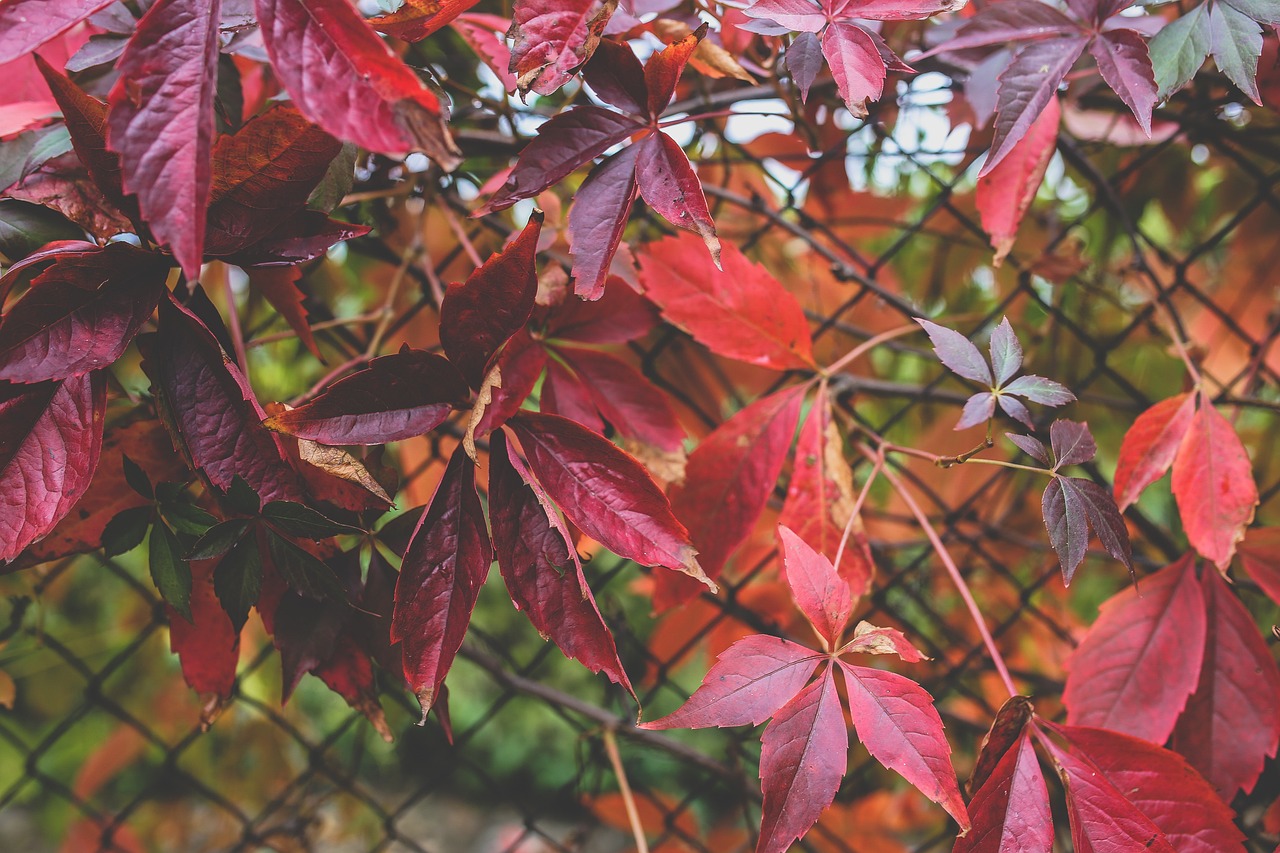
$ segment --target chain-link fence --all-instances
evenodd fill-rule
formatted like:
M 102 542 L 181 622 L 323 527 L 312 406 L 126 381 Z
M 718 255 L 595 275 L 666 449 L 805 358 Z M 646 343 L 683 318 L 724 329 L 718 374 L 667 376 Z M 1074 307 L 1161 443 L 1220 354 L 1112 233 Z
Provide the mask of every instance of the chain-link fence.
M 1 578 L 0 665 L 16 681 L 15 707 L 0 713 L 0 850 L 621 851 L 635 846 L 620 787 L 625 779 L 652 850 L 751 850 L 759 818 L 758 731 L 651 732 L 635 729 L 636 708 L 624 691 L 588 674 L 539 639 L 491 579 L 450 680 L 452 743 L 434 719 L 419 728 L 413 697 L 391 688 L 381 696 L 396 742 L 386 745 L 368 723 L 312 678 L 281 708 L 279 663 L 259 622 L 249 622 L 233 697 L 208 731 L 169 651 L 164 613 L 140 557 L 105 560 L 90 554 Z M 1036 372 L 1065 382 L 1081 399 L 1068 416 L 1091 422 L 1103 454 L 1088 474 L 1106 484 L 1123 431 L 1146 406 L 1183 389 L 1182 369 L 1168 351 L 1172 323 L 1251 450 L 1262 499 L 1258 518 L 1271 519 L 1280 482 L 1274 427 L 1280 361 L 1275 271 L 1280 250 L 1280 152 L 1274 121 L 1215 99 L 1209 82 L 1185 94 L 1159 117 L 1156 140 L 1126 148 L 1116 111 L 1078 109 L 1014 253 L 996 271 L 972 205 L 973 165 L 986 144 L 932 126 L 941 110 L 923 78 L 900 92 L 899 105 L 835 133 L 830 121 L 787 134 L 733 134 L 720 119 L 702 121 L 692 143 L 722 237 L 759 256 L 804 302 L 821 352 L 832 357 L 924 311 L 941 312 L 966 333 L 1012 317 Z M 1059 706 L 1064 661 L 1103 599 L 1129 581 L 1118 563 L 1091 558 L 1067 592 L 1039 518 L 1036 483 L 1015 469 L 961 465 L 944 471 L 917 460 L 892 464 L 920 500 L 972 587 L 1016 679 L 1050 716 Z M 854 617 L 901 628 L 933 660 L 908 669 L 938 701 L 962 779 L 1002 697 L 980 638 L 921 531 L 890 492 L 873 491 L 863 512 L 878 577 Z M 784 633 L 774 559 L 753 544 L 732 560 L 719 593 L 651 617 L 646 570 L 597 554 L 586 569 L 648 717 L 671 710 L 689 695 L 718 651 L 746 632 Z M 963 394 L 914 340 L 890 342 L 832 382 L 842 417 L 884 436 L 941 453 L 960 452 L 972 441 L 949 431 Z M 946 850 L 954 833 L 939 811 L 856 747 L 836 805 L 799 849 L 839 851 Z M 726 367 L 673 329 L 663 329 L 632 353 L 648 377 L 679 401 L 686 424 L 702 434 L 777 379 Z M 1170 500 L 1155 490 L 1128 513 L 1140 572 L 1163 565 L 1184 548 Z M 1235 803 L 1256 850 L 1273 849 L 1277 839 L 1263 812 L 1280 789 L 1280 772 L 1271 764 L 1253 794 Z M 777 90 L 763 86 L 710 91 L 682 105 L 688 112 L 775 110 Z M 408 269 L 423 295 L 403 306 L 387 337 L 427 308 L 454 257 Z M 453 226 L 476 242 L 491 241 L 501 222 L 468 222 L 452 188 L 417 204 L 444 210 Z M 348 247 L 374 262 L 398 261 L 402 247 L 368 238 Z M 368 341 L 354 324 L 324 333 L 357 354 Z M 1276 613 L 1256 589 L 1240 581 L 1241 597 L 1264 619 Z M 439 442 L 409 469 L 430 481 Z M 634 233 L 649 236 L 660 226 L 638 205 Z M 356 189 L 377 201 L 379 173 Z M 505 146 L 480 128 L 472 142 Z M 856 480 L 867 471 L 849 445 Z M 833 182 L 856 192 L 827 192 Z

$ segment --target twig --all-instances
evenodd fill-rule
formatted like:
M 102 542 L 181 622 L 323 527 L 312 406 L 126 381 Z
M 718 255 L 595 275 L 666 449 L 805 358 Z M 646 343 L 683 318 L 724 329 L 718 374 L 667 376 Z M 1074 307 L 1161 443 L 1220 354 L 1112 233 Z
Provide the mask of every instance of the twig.
M 606 727 L 603 733 L 604 745 L 619 785 L 620 792 L 636 844 L 636 853 L 649 853 L 646 837 L 616 742 L 616 736 L 613 729 Z

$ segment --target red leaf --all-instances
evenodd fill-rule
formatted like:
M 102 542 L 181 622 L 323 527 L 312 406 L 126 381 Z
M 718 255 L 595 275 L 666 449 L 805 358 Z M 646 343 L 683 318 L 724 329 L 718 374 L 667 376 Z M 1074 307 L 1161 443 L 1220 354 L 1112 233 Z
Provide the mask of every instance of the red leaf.
M 439 334 L 445 353 L 473 388 L 479 389 L 496 352 L 518 331 L 524 327 L 532 313 L 538 285 L 536 265 L 537 244 L 544 216 L 541 211 L 535 210 L 521 234 L 500 252 L 493 255 L 470 275 L 464 284 L 450 284 L 441 305 Z
M 345 634 L 338 639 L 333 656 L 313 670 L 313 674 L 319 678 L 332 690 L 342 696 L 349 706 L 363 714 L 386 742 L 391 743 L 394 739 L 379 701 L 377 689 L 369 656 L 360 650 L 350 635 Z
M 892 628 L 875 626 L 865 621 L 860 621 L 855 627 L 851 640 L 839 650 L 841 654 L 893 654 L 908 662 L 921 662 L 929 659 L 909 642 L 902 632 Z
M 30 544 L 46 535 L 71 510 L 90 485 L 99 460 L 102 443 L 106 384 L 102 372 L 25 386 L 0 381 L 0 564 L 13 559 Z
M 607 288 L 598 300 L 567 299 L 553 310 L 547 322 L 546 337 L 550 339 L 563 339 L 584 343 L 626 343 L 643 337 L 658 326 L 659 320 L 655 307 L 623 282 L 617 286 Z
M 644 76 L 647 92 L 647 106 L 650 116 L 657 117 L 665 110 L 672 98 L 681 74 L 706 32 L 706 28 L 704 24 L 698 31 L 670 44 L 662 50 L 651 55 L 644 67 Z
M 567 657 L 579 660 L 592 672 L 604 672 L 614 683 L 621 684 L 634 695 L 634 691 L 618 657 L 614 639 L 603 620 L 584 574 L 571 536 L 548 497 L 532 481 L 506 441 L 503 431 L 494 435 L 490 456 L 489 507 L 497 560 L 514 605 L 524 612 L 542 637 L 552 639 Z
M 1047 737 L 1041 736 L 1040 741 L 1048 750 L 1067 789 L 1067 804 L 1075 853 L 1175 853 L 1175 849 L 1156 825 L 1145 815 L 1086 757 L 1076 755 L 1064 749 Z
M 144 369 L 151 378 L 158 408 L 177 448 L 214 486 L 225 491 L 239 475 L 265 500 L 304 501 L 304 490 L 300 478 L 289 463 L 279 439 L 261 425 L 266 416 L 241 372 L 226 356 L 215 337 L 196 316 L 169 296 L 160 302 L 158 333 L 138 338 L 144 347 Z
M 1251 579 L 1275 602 L 1280 604 L 1280 527 L 1255 528 L 1248 532 L 1247 538 L 1240 544 L 1239 551 L 1242 566 Z
M 853 472 L 844 456 L 843 442 L 833 421 L 826 384 L 820 386 L 798 438 L 793 471 L 779 522 L 792 530 L 818 553 L 834 558 L 856 502 L 852 491 Z M 870 553 L 860 523 L 856 520 L 838 571 L 848 583 L 855 597 L 869 592 L 874 571 Z
M 516 78 L 509 71 L 511 54 L 505 40 L 505 34 L 511 22 L 498 16 L 482 13 L 465 13 L 457 16 L 453 23 L 454 28 L 471 48 L 501 81 L 504 91 L 513 92 L 518 88 Z M 463 0 L 469 4 L 471 0 Z
M 733 244 L 725 244 L 721 260 L 723 271 L 717 269 L 692 237 L 678 236 L 647 244 L 640 257 L 641 279 L 646 295 L 659 307 L 667 321 L 680 327 L 717 354 L 777 370 L 806 369 L 814 366 L 809 328 L 799 303 L 761 266 L 748 260 Z
M 336 243 L 365 235 L 371 230 L 368 226 L 355 225 L 334 220 L 317 210 L 304 209 L 291 216 L 264 237 L 246 248 L 226 256 L 225 261 L 243 267 L 301 263 L 320 256 Z
M 926 55 L 1012 42 L 1018 43 L 1065 38 L 1081 32 L 1080 25 L 1055 8 L 1037 0 L 1002 0 L 1002 2 L 986 6 L 960 29 L 955 37 L 928 51 Z
M 330 163 L 341 150 L 341 143 L 307 120 L 289 104 L 277 104 L 266 112 L 250 120 L 234 134 L 219 137 L 213 151 L 213 178 L 208 214 L 205 252 L 215 256 L 227 255 L 249 246 L 275 231 L 282 223 L 303 209 L 311 192 L 324 177 Z
M 412 43 L 420 41 L 441 29 L 479 1 L 477 0 L 407 0 L 394 12 L 369 19 L 369 24 L 376 30 Z
M 601 298 L 616 252 L 638 191 L 635 173 L 639 146 L 632 145 L 593 168 L 576 193 L 569 216 L 569 228 L 575 293 L 583 299 L 594 300 Z
M 1131 29 L 1117 28 L 1101 32 L 1091 43 L 1090 50 L 1096 61 L 1102 78 L 1131 110 L 1143 131 L 1150 137 L 1152 111 L 1159 99 L 1151 61 L 1146 41 L 1141 34 Z
M 1019 225 L 1039 189 L 1050 161 L 1056 150 L 1057 134 L 1061 116 L 1058 98 L 1054 95 L 1043 112 L 1033 122 L 1025 135 L 998 166 L 979 179 L 976 191 L 976 203 L 983 227 L 990 236 L 995 253 L 994 264 L 999 266 L 1013 245 Z
M 1029 735 L 1025 731 L 1018 738 L 1015 746 L 1006 752 L 985 783 L 979 788 L 968 808 L 974 825 L 968 834 L 957 839 L 952 853 L 1051 853 L 1053 845 L 1053 826 L 1047 786 Z
M 650 207 L 669 222 L 700 235 L 716 266 L 720 267 L 721 245 L 698 178 L 682 148 L 663 131 L 657 131 L 637 143 L 635 179 L 640 195 Z
M 405 348 L 395 354 L 374 359 L 368 367 L 337 382 L 312 401 L 267 419 L 266 426 L 276 431 L 327 444 L 380 444 L 426 434 L 445 420 L 456 404 L 466 399 L 468 392 L 465 383 L 448 360 L 437 354 Z
M 441 102 L 374 32 L 347 0 L 254 0 L 264 43 L 275 73 L 301 112 L 334 136 L 378 153 L 400 156 L 411 150 L 421 150 L 448 172 L 458 165 L 462 155 L 448 135 Z
M 949 758 L 951 750 L 943 732 L 943 726 L 930 695 L 914 681 L 891 672 L 850 665 L 840 661 L 840 667 L 847 685 L 852 719 L 859 738 L 877 761 L 900 774 L 927 797 L 942 806 L 959 824 L 963 832 L 969 828 L 970 823 Z
M 308 314 L 303 305 L 304 295 L 298 288 L 296 283 L 302 275 L 298 266 L 250 267 L 245 271 L 248 275 L 251 287 L 262 295 L 286 321 L 309 351 L 319 360 L 323 360 L 307 320 Z
M 729 557 L 751 532 L 762 513 L 788 455 L 804 396 L 803 386 L 793 386 L 752 403 L 717 428 L 689 456 L 684 483 L 672 491 L 672 505 L 677 517 L 686 524 L 707 575 L 713 579 L 718 577 Z M 653 604 L 658 611 L 687 600 L 699 592 L 698 586 L 678 578 L 657 579 Z
M 1254 515 L 1258 494 L 1248 455 L 1231 423 L 1201 394 L 1200 405 L 1173 461 L 1172 489 L 1188 540 L 1197 551 L 1223 569 L 1228 564 Z
M 502 384 L 492 389 L 492 399 L 485 409 L 474 434 L 478 437 L 486 435 L 508 420 L 517 411 L 532 392 L 547 363 L 546 349 L 539 342 L 534 340 L 526 329 L 520 329 L 499 352 L 496 364 L 502 379 Z M 460 387 L 465 391 L 465 383 L 459 378 Z
M 408 546 L 396 587 L 391 629 L 392 642 L 401 642 L 406 682 L 419 699 L 424 719 L 434 703 L 467 630 L 480 588 L 488 574 L 493 554 L 474 480 L 474 466 L 459 444 Z
M 646 79 L 646 71 L 628 43 L 605 40 L 600 41 L 591 59 L 583 68 L 583 80 L 600 99 L 625 112 L 638 116 L 648 116 L 649 85 Z
M 55 257 L 53 265 L 37 276 L 24 296 L 0 320 L 0 379 L 27 383 L 76 376 L 108 366 L 120 356 L 146 320 L 150 318 L 164 293 L 169 264 L 153 253 L 141 251 L 123 243 L 114 243 L 92 253 L 74 252 Z
M 857 118 L 867 116 L 866 102 L 880 99 L 886 77 L 886 66 L 877 46 L 868 33 L 856 25 L 836 22 L 829 25 L 822 36 L 822 51 L 827 60 L 841 97 L 850 113 Z
M 1115 595 L 1101 606 L 1099 617 L 1071 658 L 1063 699 L 1072 725 L 1104 727 L 1161 744 L 1167 739 L 1199 679 L 1206 631 L 1203 600 L 1195 577 L 1194 560 L 1189 556 Z
M 538 481 L 574 525 L 618 555 L 650 567 L 658 565 L 681 571 L 715 588 L 700 568 L 685 528 L 677 521 L 665 496 L 639 462 L 590 430 L 566 419 L 553 415 L 521 411 L 509 422 Z
M 1055 731 L 1066 737 L 1074 750 L 1083 752 L 1114 786 L 1164 833 L 1171 845 L 1180 853 L 1244 853 L 1244 837 L 1233 821 L 1233 813 L 1208 784 L 1179 754 L 1139 739 L 1097 728 L 1054 727 Z
M 1089 43 L 1087 35 L 1031 42 L 1020 51 L 999 78 L 998 104 L 990 153 L 979 174 L 984 176 L 1009 154 L 1021 138 L 1025 135 L 1056 93 L 1061 82 Z
M 514 5 L 512 25 L 507 35 L 513 42 L 510 72 L 516 75 L 521 94 L 532 90 L 540 95 L 550 95 L 572 78 L 573 72 L 590 58 L 600 40 L 601 35 L 617 5 L 617 0 L 518 0 Z
M 594 406 L 608 423 L 621 435 L 669 451 L 681 449 L 685 434 L 667 397 L 656 388 L 639 371 L 612 355 L 583 348 L 561 346 L 555 348 L 577 375 Z
M 838 575 L 828 559 L 815 551 L 790 529 L 780 525 L 778 531 L 786 571 L 785 575 L 795 603 L 825 642 L 827 649 L 834 648 L 848 623 L 852 610 L 852 599 L 848 584 Z
M 757 0 L 745 11 L 749 17 L 760 18 L 775 22 L 789 29 L 800 32 L 817 33 L 828 21 L 825 9 L 810 0 Z
M 1228 588 L 1216 571 L 1204 570 L 1200 582 L 1207 615 L 1207 632 L 1199 681 L 1174 732 L 1172 746 L 1206 777 L 1222 799 L 1229 802 L 1239 789 L 1251 793 L 1268 756 L 1275 756 L 1280 742 L 1280 671 L 1251 614 Z
M 158 242 L 169 245 L 188 279 L 195 280 L 200 271 L 211 176 L 211 156 L 215 130 L 213 104 L 216 86 L 221 0 L 159 0 L 147 10 L 118 62 L 119 75 L 108 97 L 107 140 L 111 149 L 120 155 L 124 191 L 137 195 L 139 206 Z
M 1123 511 L 1137 500 L 1142 491 L 1166 472 L 1173 462 L 1184 437 L 1189 429 L 1195 410 L 1195 400 L 1192 395 L 1184 393 L 1159 402 L 1141 414 L 1127 431 L 1121 444 L 1114 481 L 1114 491 L 1119 509 Z
M 763 734 L 760 767 L 763 794 L 762 821 L 756 853 L 785 853 L 794 841 L 806 833 L 833 801 L 847 766 L 848 734 L 832 671 L 829 667 L 821 678 L 802 691 L 776 713 Z
M 217 715 L 226 699 L 230 697 L 234 684 L 239 655 L 240 637 L 216 596 L 213 584 L 213 573 L 217 560 L 200 560 L 191 562 L 192 584 L 190 603 L 191 622 L 181 616 L 169 605 L 164 606 L 168 616 L 171 652 L 177 653 L 185 682 L 200 695 L 205 704 L 202 714 L 202 721 L 206 727 Z
M 644 126 L 635 118 L 592 105 L 583 105 L 559 114 L 539 126 L 537 135 L 522 151 L 505 183 L 475 215 L 481 215 L 504 209 L 521 199 L 532 197 L 562 180 L 615 145 L 626 140 Z
M 46 0 L 9 0 L 0 4 L 0 63 L 7 63 L 29 53 L 84 20 L 97 11 L 111 4 L 112 0 L 61 0 L 51 3 Z
M 543 383 L 540 404 L 541 411 L 562 416 L 574 421 L 599 434 L 604 434 L 605 426 L 586 386 L 558 358 L 550 358 L 547 363 L 547 373 Z
M 990 728 L 981 741 L 976 762 L 968 783 L 970 793 L 985 786 L 996 766 L 1021 735 L 1034 715 L 1034 708 L 1029 697 L 1016 695 L 1011 697 L 999 708 Z
M 905 20 L 920 20 L 945 12 L 959 11 L 965 4 L 964 0 L 859 0 L 859 2 L 843 4 L 836 2 L 830 4 L 848 17 L 870 20 L 890 21 Z
M 736 642 L 720 654 L 699 687 L 680 709 L 660 719 L 638 725 L 645 729 L 695 728 L 758 725 L 773 715 L 802 689 L 815 672 L 822 656 L 805 647 L 780 638 L 762 635 L 752 635 Z

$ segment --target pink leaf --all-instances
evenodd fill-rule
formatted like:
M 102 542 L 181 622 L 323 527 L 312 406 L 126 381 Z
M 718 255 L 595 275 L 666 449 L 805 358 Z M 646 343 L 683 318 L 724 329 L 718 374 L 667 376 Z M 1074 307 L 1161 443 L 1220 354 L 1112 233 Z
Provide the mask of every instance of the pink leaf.
M 495 15 L 480 13 L 465 13 L 459 15 L 451 24 L 471 48 L 499 79 L 505 91 L 514 92 L 517 88 L 516 77 L 509 72 L 511 56 L 510 50 L 505 41 L 504 36 L 510 24 L 508 20 Z
M 999 266 L 1013 245 L 1019 224 L 1035 197 L 1056 148 L 1057 134 L 1061 115 L 1058 100 L 1054 94 L 1043 112 L 1034 121 L 1024 136 L 998 166 L 979 179 L 976 192 L 976 203 L 983 227 L 990 236 L 991 244 L 996 252 L 993 263 Z M 1010 377 L 1001 378 L 1001 384 Z
M 867 622 L 863 621 L 858 623 L 854 630 L 852 639 L 839 650 L 839 654 L 893 654 L 908 662 L 921 662 L 929 659 L 909 642 L 903 633 L 893 628 L 874 626 Z
M 567 419 L 558 416 L 522 411 L 509 422 L 539 483 L 576 526 L 619 556 L 650 566 L 659 565 L 683 572 L 715 589 L 698 564 L 686 529 L 677 521 L 665 496 L 638 461 L 595 433 Z
M 53 265 L 37 276 L 24 296 L 0 320 L 0 379 L 27 383 L 75 376 L 106 367 L 119 358 L 145 321 L 150 318 L 164 292 L 169 265 L 163 258 L 122 243 L 114 243 L 90 253 L 75 252 L 55 257 Z
M 701 237 L 716 266 L 720 266 L 721 245 L 699 180 L 684 152 L 676 142 L 664 132 L 658 131 L 637 143 L 635 179 L 640 195 L 651 208 L 673 225 L 691 231 Z
M 602 33 L 617 5 L 617 0 L 518 0 L 514 7 L 512 25 L 507 35 L 513 42 L 510 72 L 516 76 L 519 89 L 522 93 L 532 90 L 540 95 L 550 95 L 571 79 L 573 72 L 590 58 L 599 42 Z
M 785 575 L 795 603 L 830 648 L 834 647 L 847 625 L 852 609 L 852 600 L 848 584 L 838 575 L 828 559 L 815 551 L 796 534 L 784 526 L 779 526 L 778 535 L 786 570 Z
M 833 15 L 869 20 L 888 21 L 925 19 L 946 12 L 958 11 L 964 7 L 966 0 L 835 0 L 831 4 Z
M 802 691 L 777 712 L 763 734 L 760 767 L 763 794 L 762 821 L 756 853 L 785 853 L 796 839 L 804 835 L 833 801 L 847 767 L 848 734 L 832 671 L 829 667 L 820 678 Z
M 878 47 L 866 31 L 856 25 L 836 22 L 829 25 L 822 35 L 822 48 L 842 99 L 852 115 L 859 118 L 867 116 L 866 102 L 880 99 L 886 77 L 886 67 Z
M 980 172 L 980 177 L 987 174 L 1008 155 L 1028 131 L 1057 92 L 1059 86 L 1090 41 L 1087 36 L 1074 36 L 1033 42 L 1022 48 L 999 78 L 998 107 L 990 153 Z
M 604 672 L 609 678 L 635 694 L 618 656 L 614 640 L 603 620 L 585 578 L 571 536 L 548 497 L 533 482 L 509 446 L 502 431 L 497 432 L 491 445 L 489 491 L 490 516 L 497 560 L 514 605 L 525 613 L 541 636 L 552 639 L 567 656 L 581 661 L 591 672 Z
M 957 840 L 952 853 L 1051 853 L 1053 846 L 1053 826 L 1047 786 L 1030 738 L 1025 732 L 1018 737 L 1016 745 L 1005 753 L 985 783 L 978 789 L 969 805 L 973 826 L 969 833 Z
M 1114 481 L 1114 492 L 1121 512 L 1137 500 L 1142 491 L 1165 473 L 1172 464 L 1195 413 L 1195 399 L 1192 395 L 1183 393 L 1159 402 L 1141 414 L 1129 428 L 1121 444 Z
M 110 4 L 114 0 L 57 0 L 53 3 L 46 0 L 8 0 L 0 4 L 0 63 L 7 63 L 29 53 Z
M 33 542 L 46 535 L 71 510 L 89 486 L 98 465 L 102 444 L 106 399 L 106 383 L 102 372 L 26 386 L 0 381 L 0 564 L 13 559 Z
M 301 406 L 270 417 L 266 422 L 267 428 L 306 439 L 332 445 L 355 444 L 381 444 L 425 434 L 440 424 L 452 412 L 454 404 L 464 402 L 469 393 L 466 384 L 449 361 L 436 354 L 405 347 L 399 353 L 374 359 L 366 368 L 340 380 L 315 399 Z
M 442 103 L 375 33 L 347 0 L 254 0 L 265 46 L 275 73 L 302 113 L 334 136 L 379 153 L 398 157 L 412 150 L 422 150 L 445 170 L 451 170 L 461 161 L 461 154 L 447 133 Z
M 813 675 L 821 659 L 820 655 L 807 648 L 783 639 L 761 635 L 752 635 L 736 642 L 719 655 L 717 663 L 711 667 L 700 686 L 682 707 L 668 716 L 639 725 L 646 729 L 696 728 L 757 725 L 772 716 L 801 690 Z
M 822 8 L 810 0 L 757 0 L 745 12 L 748 17 L 773 21 L 790 30 L 803 33 L 817 33 L 827 24 L 828 19 Z
M 721 260 L 724 271 L 718 270 L 693 238 L 682 235 L 647 244 L 640 256 L 641 279 L 646 295 L 659 307 L 667 321 L 683 329 L 715 353 L 776 370 L 813 368 L 812 343 L 805 315 L 796 299 L 763 267 L 748 260 L 733 244 L 725 244 Z
M 1201 393 L 1200 405 L 1173 461 L 1172 489 L 1188 540 L 1197 551 L 1221 568 L 1228 565 L 1253 516 L 1259 498 L 1248 454 L 1231 424 Z
M 1172 746 L 1206 777 L 1222 799 L 1230 803 L 1239 789 L 1251 793 L 1268 757 L 1275 757 L 1280 739 L 1280 671 L 1251 614 L 1230 590 L 1215 570 L 1204 570 L 1200 582 L 1207 615 L 1207 629 L 1200 679 L 1173 734 Z
M 927 797 L 940 805 L 967 831 L 970 824 L 950 760 L 950 747 L 945 737 L 941 720 L 928 693 L 914 681 L 891 672 L 850 665 L 840 661 L 840 667 L 847 685 L 852 719 L 859 738 L 877 761 L 900 774 Z
M 927 55 L 1012 42 L 1023 43 L 1038 40 L 1052 40 L 1069 37 L 1081 32 L 1080 25 L 1054 7 L 1037 0 L 1002 0 L 1002 2 L 986 6 L 962 26 L 955 37 L 928 51 Z
M 458 445 L 440 482 L 410 541 L 397 584 L 391 626 L 391 639 L 402 644 L 405 681 L 418 697 L 424 717 L 438 698 L 442 684 L 466 633 L 480 588 L 488 574 L 493 554 L 474 480 L 474 464 Z
M 1071 658 L 1063 699 L 1072 725 L 1104 727 L 1162 744 L 1168 738 L 1200 675 L 1206 628 L 1204 606 L 1191 557 L 1187 557 L 1115 595 L 1102 605 L 1099 617 Z
M 569 217 L 572 266 L 575 293 L 584 299 L 595 300 L 603 294 L 611 266 L 637 194 L 635 174 L 639 146 L 632 145 L 595 167 L 576 192 Z

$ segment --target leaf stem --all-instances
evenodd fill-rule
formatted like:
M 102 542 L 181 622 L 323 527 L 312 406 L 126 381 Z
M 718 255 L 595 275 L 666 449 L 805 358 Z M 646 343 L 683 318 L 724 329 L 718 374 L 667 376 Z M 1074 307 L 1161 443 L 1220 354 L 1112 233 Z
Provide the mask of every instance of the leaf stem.
M 820 370 L 820 377 L 826 377 L 839 371 L 863 354 L 884 342 L 916 332 L 922 331 L 920 326 L 914 322 L 882 332 L 872 337 L 860 344 L 838 359 L 829 366 Z
M 867 479 L 857 497 L 846 524 L 833 561 L 833 567 L 838 571 L 842 556 L 846 548 L 855 521 L 859 518 L 861 509 L 877 476 L 881 473 L 884 463 L 883 453 L 878 453 L 874 461 L 873 467 Z
M 618 782 L 630 826 L 635 840 L 637 853 L 649 853 L 647 841 L 634 798 L 617 745 L 616 736 L 612 728 L 605 728 L 603 732 L 603 740 L 606 751 Z

